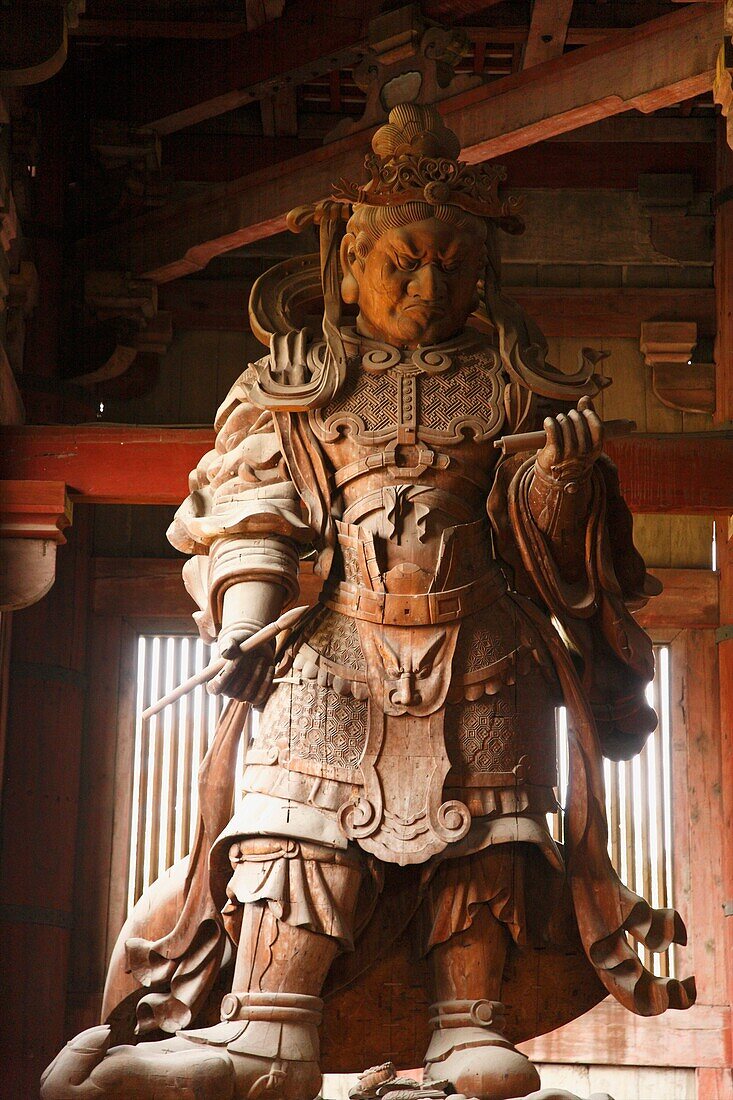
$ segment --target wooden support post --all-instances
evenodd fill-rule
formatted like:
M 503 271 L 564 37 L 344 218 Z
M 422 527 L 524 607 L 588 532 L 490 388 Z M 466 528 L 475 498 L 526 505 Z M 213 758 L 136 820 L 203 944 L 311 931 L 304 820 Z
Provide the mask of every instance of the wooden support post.
M 716 377 L 716 405 L 715 420 L 719 423 L 726 423 L 733 420 L 733 152 L 726 140 L 725 118 L 718 119 L 715 213 L 715 256 L 714 273 L 716 292 L 717 331 L 715 347 Z
M 720 903 L 723 908 L 723 956 L 726 966 L 728 1003 L 733 1002 L 733 518 L 730 506 L 725 512 L 716 516 L 716 529 L 720 583 L 720 626 L 717 633 L 720 695 L 721 757 L 721 829 L 723 838 L 722 891 Z M 715 351 L 716 367 L 716 420 L 728 423 L 733 417 L 733 152 L 726 141 L 725 118 L 719 120 L 717 163 L 715 285 L 716 289 L 717 335 Z M 728 1067 L 717 1073 L 698 1071 L 698 1100 L 733 1100 L 733 1037 L 730 1032 L 727 1037 Z
M 699 1068 L 696 1072 L 697 1100 L 733 1100 L 733 1071 L 729 1068 Z
M 58 559 L 59 577 L 49 595 L 33 607 L 14 613 L 0 853 L 0 919 L 4 961 L 0 997 L 0 1063 L 3 1067 L 2 1095 L 19 1098 L 37 1096 L 39 1075 L 69 1036 L 65 1029 L 65 1007 L 72 925 L 76 838 L 85 700 L 85 650 L 88 591 L 88 517 L 81 512 Z

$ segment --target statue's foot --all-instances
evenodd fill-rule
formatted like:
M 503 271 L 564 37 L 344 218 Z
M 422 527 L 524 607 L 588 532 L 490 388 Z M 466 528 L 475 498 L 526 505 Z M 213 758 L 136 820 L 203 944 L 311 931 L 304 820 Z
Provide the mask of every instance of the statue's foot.
M 68 1043 L 44 1072 L 41 1083 L 40 1100 L 146 1100 L 163 1095 L 161 1088 L 164 1083 L 179 1089 L 182 1096 L 195 1100 L 235 1100 L 235 1078 L 233 1066 L 225 1051 L 211 1050 L 202 1057 L 202 1050 L 176 1038 L 157 1043 L 109 1048 L 110 1030 L 106 1024 L 81 1033 Z
M 432 1007 L 431 1014 L 432 1037 L 425 1062 L 425 1079 L 448 1079 L 457 1093 L 476 1100 L 514 1100 L 536 1093 L 540 1088 L 540 1079 L 536 1069 L 502 1034 L 503 1006 L 497 1002 L 481 1000 L 443 1002 Z
M 315 1100 L 320 1090 L 317 1026 L 320 1022 L 322 1002 L 316 998 L 283 994 L 229 994 L 223 1001 L 222 1012 L 236 1017 L 209 1028 L 185 1032 L 161 1042 L 109 1048 L 109 1027 L 101 1026 L 82 1033 L 69 1043 L 44 1072 L 40 1100 L 158 1100 L 167 1094 L 165 1090 L 189 1100 Z

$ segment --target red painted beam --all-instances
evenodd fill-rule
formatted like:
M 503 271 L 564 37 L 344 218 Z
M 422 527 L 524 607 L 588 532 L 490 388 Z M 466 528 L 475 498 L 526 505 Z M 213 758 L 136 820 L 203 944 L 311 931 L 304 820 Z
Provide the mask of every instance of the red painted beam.
M 162 427 L 80 425 L 24 426 L 17 429 L 2 429 L 0 448 L 0 468 L 3 478 L 65 481 L 72 501 L 96 504 L 178 504 L 186 497 L 188 473 L 214 442 L 214 430 L 205 428 L 164 428 Z
M 187 493 L 187 474 L 214 442 L 212 429 L 92 425 L 7 427 L 0 430 L 0 478 L 65 481 L 72 499 L 82 503 L 178 504 Z M 647 513 L 706 514 L 733 510 L 733 430 L 707 433 L 639 435 L 608 441 L 607 451 L 618 466 L 623 493 L 633 511 Z

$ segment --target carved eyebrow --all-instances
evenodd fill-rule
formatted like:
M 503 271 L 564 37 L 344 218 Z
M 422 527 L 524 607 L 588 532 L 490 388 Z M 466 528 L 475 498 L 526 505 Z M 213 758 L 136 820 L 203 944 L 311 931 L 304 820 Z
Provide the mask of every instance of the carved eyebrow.
M 412 245 L 406 242 L 395 242 L 392 247 L 395 252 L 401 254 L 406 255 L 414 259 L 419 259 L 422 254 L 419 250 Z

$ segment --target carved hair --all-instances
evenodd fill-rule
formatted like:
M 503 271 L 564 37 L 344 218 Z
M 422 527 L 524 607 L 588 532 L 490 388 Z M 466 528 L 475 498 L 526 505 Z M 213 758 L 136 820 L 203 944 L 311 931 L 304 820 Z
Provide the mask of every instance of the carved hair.
M 364 260 L 381 235 L 391 229 L 399 228 L 414 223 L 433 218 L 460 228 L 468 228 L 485 240 L 487 235 L 487 225 L 486 220 L 473 215 L 452 204 L 439 204 L 435 205 L 425 202 L 414 201 L 397 206 L 373 206 L 365 204 L 355 204 L 345 230 L 354 236 L 354 249 L 358 258 Z

